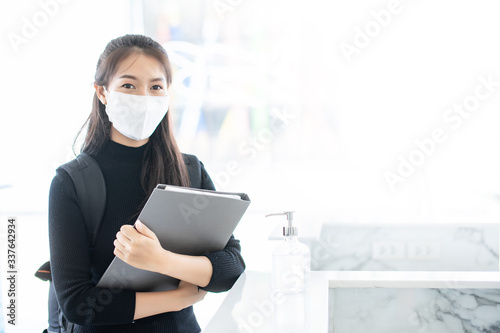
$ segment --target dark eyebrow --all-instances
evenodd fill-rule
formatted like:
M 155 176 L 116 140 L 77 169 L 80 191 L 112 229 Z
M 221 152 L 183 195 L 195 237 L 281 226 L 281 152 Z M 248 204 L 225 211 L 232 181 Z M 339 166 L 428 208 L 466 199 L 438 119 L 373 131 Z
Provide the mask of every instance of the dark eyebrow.
M 136 77 L 132 75 L 125 74 L 119 77 L 120 79 L 122 78 L 126 78 L 136 80 L 138 79 Z
M 136 80 L 138 79 L 136 77 L 132 75 L 125 74 L 119 77 L 120 79 L 122 78 L 126 78 Z M 155 78 L 150 81 L 152 82 L 156 82 L 161 81 L 166 82 L 166 80 L 162 77 L 158 77 L 160 78 Z

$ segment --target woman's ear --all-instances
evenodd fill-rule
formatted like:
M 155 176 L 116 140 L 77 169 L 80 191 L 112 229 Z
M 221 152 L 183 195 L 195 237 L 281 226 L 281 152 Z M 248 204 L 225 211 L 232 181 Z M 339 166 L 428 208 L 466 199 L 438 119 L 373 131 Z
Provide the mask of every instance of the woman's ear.
M 100 100 L 102 104 L 106 105 L 107 103 L 106 99 L 105 90 L 103 86 L 100 86 L 96 84 L 94 84 L 94 88 L 95 88 L 98 99 Z

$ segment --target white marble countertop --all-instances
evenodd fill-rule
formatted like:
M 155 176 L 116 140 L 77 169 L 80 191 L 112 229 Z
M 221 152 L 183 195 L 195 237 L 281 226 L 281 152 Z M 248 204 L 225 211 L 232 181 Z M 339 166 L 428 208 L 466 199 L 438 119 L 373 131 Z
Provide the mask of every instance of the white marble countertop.
M 327 280 L 330 288 L 483 288 L 500 289 L 500 272 L 457 272 L 411 271 L 335 271 L 333 272 L 312 272 L 314 275 L 318 275 Z
M 265 272 L 246 271 L 240 278 L 229 292 L 218 310 L 203 332 L 207 333 L 234 332 L 312 332 L 316 333 L 328 331 L 328 301 L 329 289 L 336 288 L 444 288 L 459 289 L 463 288 L 500 289 L 500 272 L 391 272 L 347 271 L 311 272 L 310 282 L 307 293 L 301 294 L 278 294 L 273 292 L 271 288 L 271 273 Z

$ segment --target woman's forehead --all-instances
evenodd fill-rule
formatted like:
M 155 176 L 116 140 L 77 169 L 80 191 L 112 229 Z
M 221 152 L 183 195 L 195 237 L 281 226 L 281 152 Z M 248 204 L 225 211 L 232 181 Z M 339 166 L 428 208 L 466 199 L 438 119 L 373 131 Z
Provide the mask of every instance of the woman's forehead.
M 151 56 L 140 53 L 135 53 L 130 55 L 121 61 L 119 65 L 116 73 L 115 78 L 125 75 L 131 75 L 140 78 L 155 77 L 153 78 L 161 77 L 166 78 L 165 68 L 157 59 Z

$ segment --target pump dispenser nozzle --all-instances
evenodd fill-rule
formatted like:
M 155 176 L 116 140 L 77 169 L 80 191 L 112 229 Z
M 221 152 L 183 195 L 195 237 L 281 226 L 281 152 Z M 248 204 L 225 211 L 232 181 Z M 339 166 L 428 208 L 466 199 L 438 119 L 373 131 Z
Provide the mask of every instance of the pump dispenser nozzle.
M 293 225 L 294 211 L 283 211 L 285 212 L 265 215 L 267 217 L 271 216 L 286 215 L 288 221 L 287 226 L 283 227 L 283 233 L 284 237 L 283 241 L 273 249 L 272 273 L 272 285 L 274 290 L 285 293 L 295 293 L 302 292 L 306 289 L 310 268 L 310 252 L 308 247 L 299 241 L 298 237 L 298 228 Z M 295 279 L 289 279 L 290 272 L 293 272 Z
M 283 235 L 286 236 L 298 236 L 298 228 L 294 226 L 293 225 L 293 215 L 296 211 L 285 211 L 281 213 L 276 213 L 268 214 L 264 217 L 283 215 L 287 215 L 288 225 L 287 227 L 283 227 Z

